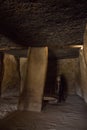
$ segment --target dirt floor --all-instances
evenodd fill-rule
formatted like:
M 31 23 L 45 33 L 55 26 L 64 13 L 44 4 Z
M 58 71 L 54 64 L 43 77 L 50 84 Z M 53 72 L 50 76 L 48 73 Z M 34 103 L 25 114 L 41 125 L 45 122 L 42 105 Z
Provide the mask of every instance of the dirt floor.
M 68 97 L 65 103 L 58 104 L 50 102 L 50 104 L 48 103 L 45 105 L 42 111 L 43 112 L 37 113 L 39 112 L 31 112 L 21 111 L 17 111 L 17 108 L 18 96 L 14 94 L 15 95 L 4 95 L 2 99 L 0 99 L 0 130 L 87 130 L 87 106 L 81 98 L 75 95 L 71 96 L 68 96 Z

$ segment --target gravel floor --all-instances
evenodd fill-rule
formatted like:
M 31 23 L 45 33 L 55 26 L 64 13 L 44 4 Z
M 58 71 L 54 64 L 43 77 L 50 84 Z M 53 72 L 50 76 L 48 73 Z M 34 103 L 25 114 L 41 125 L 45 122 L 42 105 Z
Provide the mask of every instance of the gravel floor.
M 57 104 L 56 103 L 46 104 L 41 113 L 34 112 L 18 111 L 17 112 L 17 108 L 18 96 L 17 95 L 11 96 L 12 95 L 8 96 L 4 95 L 2 99 L 0 99 L 0 130 L 87 130 L 87 106 L 84 102 L 80 97 L 73 95 L 75 96 L 69 96 L 66 101 L 65 103 Z
M 18 89 L 17 88 L 15 89 L 6 89 L 8 90 L 4 93 L 3 93 L 1 98 L 0 99 L 0 119 L 2 119 L 11 112 L 17 110 L 18 97 L 19 93 L 18 95 Z

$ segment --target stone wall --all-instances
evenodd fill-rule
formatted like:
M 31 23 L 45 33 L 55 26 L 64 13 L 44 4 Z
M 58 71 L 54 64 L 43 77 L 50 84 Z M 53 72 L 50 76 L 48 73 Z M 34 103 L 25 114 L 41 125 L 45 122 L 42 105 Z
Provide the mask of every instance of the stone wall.
M 18 86 L 19 84 L 19 76 L 17 68 L 17 61 L 14 56 L 9 54 L 5 54 L 4 57 L 4 74 L 2 84 L 2 94 L 7 88 L 20 87 Z
M 22 92 L 23 86 L 24 88 L 26 74 L 27 68 L 27 58 L 22 58 L 24 57 L 20 58 L 20 73 L 21 79 L 20 92 Z
M 24 71 L 21 73 L 23 82 L 22 83 L 22 87 L 23 87 L 20 97 L 18 108 L 20 110 L 37 111 L 41 111 L 42 105 L 43 91 L 45 83 L 46 73 L 47 68 L 48 54 L 48 48 L 46 47 L 38 47 L 40 48 L 34 47 L 35 48 L 30 48 L 28 55 L 27 65 L 27 73 L 26 70 L 26 67 L 24 67 L 22 70 Z M 23 60 L 22 58 L 22 60 L 23 62 L 20 62 L 25 64 L 23 65 L 26 65 L 26 58 L 24 62 Z M 25 75 L 25 80 L 23 76 L 23 72 L 24 72 L 26 72 Z M 20 64 L 22 65 L 24 64 Z
M 68 86 L 68 94 L 75 94 L 76 92 L 76 87 L 77 89 L 80 83 L 79 82 L 79 76 L 80 72 L 79 67 L 79 62 L 78 58 L 73 58 L 75 59 L 61 59 L 57 61 L 57 75 L 62 74 L 64 74 L 66 78 Z
M 83 97 L 86 103 L 87 103 L 87 24 L 86 27 L 84 35 L 84 43 L 83 48 L 84 46 L 83 50 L 80 51 L 80 57 L 79 60 L 80 58 L 80 63 L 81 77 L 81 85 L 82 89 Z
M 1 95 L 1 89 L 3 77 L 4 69 L 3 65 L 4 53 L 0 52 L 0 97 Z
M 80 61 L 80 65 L 81 77 L 81 85 L 82 91 L 82 95 L 86 103 L 87 101 L 87 69 L 86 62 L 84 56 L 83 50 L 81 50 L 80 53 L 80 58 L 79 56 Z
M 83 51 L 86 63 L 87 65 L 87 24 L 85 29 L 84 36 L 84 51 Z

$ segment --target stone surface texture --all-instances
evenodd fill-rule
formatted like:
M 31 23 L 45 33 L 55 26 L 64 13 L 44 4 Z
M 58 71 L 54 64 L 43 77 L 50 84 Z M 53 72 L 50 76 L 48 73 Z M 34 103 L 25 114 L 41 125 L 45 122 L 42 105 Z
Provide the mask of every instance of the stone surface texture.
M 8 88 L 18 87 L 19 89 L 19 83 L 20 81 L 18 72 L 17 67 L 17 62 L 16 58 L 12 55 L 8 54 L 5 54 L 4 57 L 4 62 L 3 60 L 4 64 L 4 72 L 2 84 L 2 94 L 5 90 L 6 92 L 7 87 Z
M 27 72 L 25 78 L 26 78 L 25 81 L 23 88 L 23 90 L 20 96 L 20 99 L 18 109 L 21 110 L 39 111 L 41 111 L 42 105 L 42 100 L 44 87 L 45 83 L 46 73 L 47 68 L 48 54 L 48 48 L 46 47 L 41 47 L 37 48 L 37 47 L 35 48 L 30 48 L 29 51 L 27 65 Z
M 80 70 L 79 65 L 79 59 L 77 58 L 74 58 L 70 59 L 63 59 L 57 60 L 57 75 L 64 74 L 66 78 L 68 87 L 68 94 L 75 94 L 76 92 L 76 87 L 79 87 L 80 86 L 79 79 Z
M 16 44 L 31 45 L 31 46 L 58 45 L 77 44 L 82 44 L 83 42 L 83 35 L 86 21 L 87 17 L 87 12 L 86 8 L 87 2 L 86 0 L 65 0 L 67 1 L 61 0 L 36 0 L 14 0 L 16 1 L 8 0 L 1 0 L 0 3 L 0 33 L 6 36 L 14 41 L 16 41 Z M 0 42 L 0 46 L 3 45 L 3 41 L 2 44 Z
M 16 110 L 16 106 L 17 100 L 14 98 L 9 98 L 9 103 L 8 100 L 5 98 L 4 98 L 2 103 L 0 100 L 0 105 L 3 107 L 0 107 L 0 111 L 3 113 L 2 117 L 4 117 L 4 118 L 0 120 L 0 129 L 3 130 L 87 130 L 87 106 L 84 102 L 80 97 L 73 95 L 75 96 L 69 96 L 66 101 L 65 103 L 58 104 L 54 103 L 52 104 L 48 104 L 46 105 L 41 113 L 35 112 L 17 111 L 13 112 L 11 111 Z M 5 113 L 7 113 L 8 111 L 9 115 Z M 0 113 L 0 117 L 1 119 L 1 115 Z M 5 117 L 3 116 L 6 115 Z

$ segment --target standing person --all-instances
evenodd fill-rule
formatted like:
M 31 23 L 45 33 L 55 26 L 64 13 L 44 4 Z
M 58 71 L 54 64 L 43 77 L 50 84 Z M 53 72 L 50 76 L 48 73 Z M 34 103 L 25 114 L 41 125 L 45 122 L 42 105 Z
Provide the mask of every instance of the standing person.
M 61 102 L 66 100 L 67 92 L 67 83 L 64 75 L 62 73 L 61 76 L 60 80 L 59 93 L 59 103 L 61 103 Z
M 59 75 L 56 80 L 57 81 L 56 86 L 55 92 L 57 100 L 57 103 L 59 99 L 59 95 L 60 85 L 61 79 L 60 75 Z
M 60 81 L 59 90 L 59 97 L 58 101 L 60 104 L 63 98 L 63 86 L 61 78 L 60 77 Z
M 66 100 L 67 92 L 67 83 L 64 75 L 62 74 L 58 76 L 57 79 L 57 85 L 56 90 L 57 102 L 61 103 L 61 102 Z

